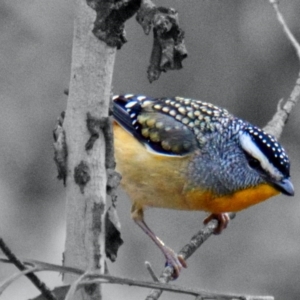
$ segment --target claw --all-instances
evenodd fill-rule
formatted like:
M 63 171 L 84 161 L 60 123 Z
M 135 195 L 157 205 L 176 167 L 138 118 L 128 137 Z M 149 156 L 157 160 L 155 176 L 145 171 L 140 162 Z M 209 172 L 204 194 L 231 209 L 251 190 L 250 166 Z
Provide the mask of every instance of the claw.
M 173 272 L 172 277 L 173 280 L 178 278 L 182 269 L 183 268 L 187 268 L 187 266 L 186 262 L 182 256 L 176 253 L 170 248 L 165 246 L 163 251 L 165 255 L 166 259 L 166 266 L 169 266 L 173 268 Z
M 218 222 L 218 227 L 214 230 L 214 234 L 221 234 L 224 229 L 228 227 L 227 226 L 230 220 L 230 218 L 228 213 L 221 213 L 217 214 L 212 214 L 206 218 L 205 219 L 203 222 L 205 225 L 211 221 L 211 220 L 216 219 Z

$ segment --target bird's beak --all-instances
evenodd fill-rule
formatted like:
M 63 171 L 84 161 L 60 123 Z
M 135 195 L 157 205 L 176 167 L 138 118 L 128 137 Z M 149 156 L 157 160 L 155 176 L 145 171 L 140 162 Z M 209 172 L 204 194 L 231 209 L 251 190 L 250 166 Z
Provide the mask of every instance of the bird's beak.
M 286 178 L 279 181 L 273 182 L 274 186 L 280 191 L 284 194 L 290 196 L 294 196 L 294 187 L 290 179 L 291 178 Z

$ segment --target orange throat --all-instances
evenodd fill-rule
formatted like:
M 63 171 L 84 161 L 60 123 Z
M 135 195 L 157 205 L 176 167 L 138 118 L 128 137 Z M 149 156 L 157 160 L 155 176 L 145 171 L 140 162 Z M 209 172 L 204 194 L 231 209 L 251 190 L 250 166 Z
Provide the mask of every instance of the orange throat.
M 186 197 L 189 204 L 192 210 L 203 210 L 214 213 L 231 212 L 236 212 L 242 210 L 259 203 L 264 201 L 273 196 L 279 194 L 279 191 L 273 187 L 267 184 L 261 184 L 261 185 L 243 190 L 238 191 L 233 194 L 223 196 L 219 197 L 215 197 L 211 192 L 200 193 L 196 190 L 192 190 L 187 193 Z M 203 200 L 199 200 L 200 197 Z

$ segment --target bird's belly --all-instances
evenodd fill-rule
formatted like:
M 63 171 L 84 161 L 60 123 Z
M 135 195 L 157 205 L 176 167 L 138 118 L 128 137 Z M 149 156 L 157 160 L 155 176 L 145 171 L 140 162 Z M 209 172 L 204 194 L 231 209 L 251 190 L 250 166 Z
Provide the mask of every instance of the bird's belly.
M 216 196 L 212 192 L 197 188 L 192 189 L 188 188 L 189 184 L 186 174 L 190 156 L 182 157 L 172 157 L 156 155 L 147 151 L 137 140 L 118 125 L 114 123 L 114 131 L 115 153 L 117 165 L 117 169 L 122 175 L 122 180 L 121 184 L 135 205 L 141 208 L 147 206 L 183 210 L 201 210 L 216 213 L 239 211 L 263 201 L 279 193 L 278 191 L 268 184 L 262 184 L 258 186 L 238 191 L 230 195 Z
M 117 170 L 122 174 L 122 178 L 121 185 L 128 194 L 134 204 L 141 207 L 148 206 L 176 209 L 189 209 L 187 204 L 183 196 L 183 192 L 185 183 L 184 172 L 188 162 L 188 157 L 172 157 L 156 155 L 147 151 L 143 145 L 142 145 L 133 137 L 118 125 L 114 123 L 114 131 L 115 153 L 117 166 Z

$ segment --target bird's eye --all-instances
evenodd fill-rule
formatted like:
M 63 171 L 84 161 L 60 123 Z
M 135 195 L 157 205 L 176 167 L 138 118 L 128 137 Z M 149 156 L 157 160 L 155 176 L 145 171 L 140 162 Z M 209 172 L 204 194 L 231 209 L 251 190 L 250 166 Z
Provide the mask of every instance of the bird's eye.
M 250 158 L 249 158 L 248 162 L 250 167 L 254 169 L 257 169 L 261 167 L 259 160 L 256 159 L 252 157 Z

